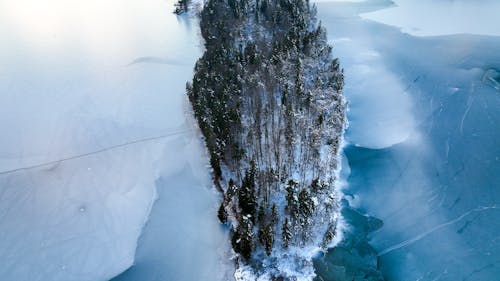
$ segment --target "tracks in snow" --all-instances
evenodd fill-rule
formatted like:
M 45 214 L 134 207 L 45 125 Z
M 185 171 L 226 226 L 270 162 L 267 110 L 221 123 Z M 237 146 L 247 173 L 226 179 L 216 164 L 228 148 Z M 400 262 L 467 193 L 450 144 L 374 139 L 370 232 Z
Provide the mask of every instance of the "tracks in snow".
M 10 170 L 0 171 L 0 175 L 4 175 L 14 173 L 25 170 L 29 170 L 46 166 L 59 164 L 62 162 L 78 159 L 112 150 L 136 144 L 154 141 L 177 135 L 188 133 L 194 131 L 191 129 L 184 129 L 182 130 L 175 130 L 161 135 L 129 141 L 119 144 L 103 148 L 93 151 L 81 154 L 70 156 L 56 160 L 35 164 L 23 167 L 16 168 Z

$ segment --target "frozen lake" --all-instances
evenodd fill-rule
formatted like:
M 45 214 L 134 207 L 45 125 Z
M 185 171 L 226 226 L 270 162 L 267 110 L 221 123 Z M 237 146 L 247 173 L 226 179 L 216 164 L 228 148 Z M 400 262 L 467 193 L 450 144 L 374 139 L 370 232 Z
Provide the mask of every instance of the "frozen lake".
M 500 274 L 500 142 L 500 92 L 482 79 L 487 72 L 500 69 L 500 37 L 494 36 L 500 25 L 497 20 L 482 18 L 477 21 L 487 24 L 483 30 L 477 23 L 468 25 L 467 21 L 499 10 L 498 3 L 463 1 L 419 1 L 418 11 L 429 11 L 436 7 L 420 24 L 413 22 L 414 18 L 404 16 L 413 6 L 407 1 L 396 1 L 397 7 L 386 1 L 370 1 L 362 3 L 337 3 L 324 1 L 318 4 L 319 17 L 328 30 L 330 39 L 334 42 L 334 54 L 339 56 L 346 72 L 345 92 L 350 102 L 349 120 L 350 126 L 346 134 L 348 145 L 345 149 L 346 163 L 343 173 L 346 181 L 346 200 L 357 212 L 378 218 L 383 222 L 383 226 L 374 219 L 358 215 L 349 208 L 345 210 L 346 219 L 352 224 L 349 245 L 354 246 L 347 255 L 342 248 L 332 250 L 317 262 L 319 275 L 326 280 L 334 277 L 340 280 L 356 274 L 348 270 L 372 272 L 378 266 L 386 280 L 496 280 Z M 472 13 L 464 15 L 462 25 L 454 26 L 456 12 L 468 10 Z M 367 244 L 363 233 L 370 229 L 376 231 L 368 235 L 369 243 L 375 251 Z M 372 280 L 377 280 L 376 274 L 369 275 Z
M 0 141 L 0 279 L 8 281 L 31 280 L 108 280 L 135 264 L 122 278 L 131 281 L 130 274 L 142 270 L 150 275 L 135 276 L 135 280 L 144 280 L 152 274 L 170 280 L 219 279 L 225 268 L 221 260 L 227 249 L 227 238 L 216 218 L 218 194 L 210 189 L 211 183 L 206 167 L 207 162 L 198 133 L 189 117 L 189 108 L 185 92 L 185 83 L 192 78 L 193 65 L 201 52 L 196 21 L 187 17 L 177 18 L 172 13 L 174 0 L 151 0 L 143 1 L 1 0 L 0 5 L 0 127 L 2 134 Z M 192 268 L 185 258 L 195 256 L 199 266 Z M 153 247 L 150 239 L 158 241 Z
M 0 131 L 0 280 L 33 280 L 162 280 L 226 280 L 228 240 L 216 217 L 218 194 L 212 190 L 203 148 L 190 116 L 184 87 L 201 52 L 196 21 L 185 16 L 178 18 L 171 13 L 174 0 L 91 0 L 85 1 L 63 0 L 0 0 Z M 345 220 L 351 224 L 348 249 L 337 248 L 318 260 L 318 274 L 325 280 L 342 280 L 356 273 L 378 279 L 377 267 L 387 280 L 496 280 L 500 274 L 500 142 L 500 97 L 496 75 L 500 72 L 499 1 L 398 1 L 396 6 L 384 0 L 342 2 L 323 0 L 318 4 L 319 17 L 327 28 L 346 73 L 345 93 L 350 101 L 349 126 L 342 177 L 346 181 Z M 415 14 L 427 15 L 424 21 Z

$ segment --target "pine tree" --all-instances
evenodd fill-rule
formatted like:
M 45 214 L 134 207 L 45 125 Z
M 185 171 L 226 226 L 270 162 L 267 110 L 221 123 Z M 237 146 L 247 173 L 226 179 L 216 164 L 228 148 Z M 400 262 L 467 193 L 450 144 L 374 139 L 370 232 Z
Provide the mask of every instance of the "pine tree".
M 331 224 L 329 224 L 326 232 L 325 232 L 321 247 L 323 248 L 327 248 L 328 244 L 332 241 L 335 236 L 336 232 L 336 228 L 335 225 Z
M 223 200 L 220 205 L 219 209 L 218 210 L 218 217 L 220 222 L 224 224 L 227 223 L 228 215 L 225 209 L 225 201 Z
M 236 231 L 233 232 L 232 243 L 233 248 L 236 252 L 240 254 L 248 261 L 251 257 L 254 246 L 253 243 L 253 224 L 248 216 L 243 216 L 239 221 Z
M 276 225 L 278 222 L 278 211 L 276 205 L 277 204 L 273 204 L 271 214 L 271 223 L 272 225 Z
M 214 153 L 212 153 L 210 158 L 210 162 L 211 166 L 213 169 L 214 177 L 217 181 L 221 178 L 222 174 L 222 170 L 221 170 L 219 157 Z
M 191 1 L 187 0 L 178 0 L 178 1 L 175 5 L 176 9 L 175 7 L 174 13 L 178 15 L 179 15 L 187 11 L 188 10 L 189 2 Z
M 241 187 L 238 192 L 238 199 L 239 205 L 242 211 L 243 215 L 249 215 L 254 219 L 255 214 L 257 206 L 257 199 L 255 193 L 255 186 L 253 169 L 246 171 Z
M 237 193 L 238 188 L 235 184 L 233 179 L 231 177 L 228 182 L 228 186 L 227 190 L 226 195 L 229 199 L 230 201 Z
M 287 204 L 286 208 L 292 217 L 293 218 L 295 219 L 297 215 L 298 209 L 298 203 L 296 195 L 296 188 L 297 184 L 298 183 L 293 180 L 289 180 L 286 187 L 287 194 L 286 197 Z
M 261 228 L 263 228 L 265 224 L 266 220 L 266 204 L 263 202 L 262 202 L 259 207 L 259 209 L 257 217 L 260 229 Z
M 269 256 L 272 252 L 273 247 L 274 243 L 274 231 L 273 224 L 271 223 L 267 225 L 264 231 L 264 239 L 265 243 L 264 243 L 266 254 Z
M 282 234 L 283 246 L 284 248 L 288 248 L 290 240 L 291 240 L 292 236 L 292 234 L 288 218 L 285 218 L 285 220 L 282 227 Z
M 305 218 L 307 218 L 311 216 L 314 211 L 314 203 L 310 194 L 306 189 L 303 189 L 299 194 L 298 198 L 299 208 L 301 215 Z

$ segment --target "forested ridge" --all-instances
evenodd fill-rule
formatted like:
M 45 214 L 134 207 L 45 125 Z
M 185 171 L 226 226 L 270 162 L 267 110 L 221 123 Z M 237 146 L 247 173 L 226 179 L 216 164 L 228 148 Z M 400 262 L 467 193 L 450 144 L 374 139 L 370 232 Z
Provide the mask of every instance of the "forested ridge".
M 207 0 L 201 13 L 200 25 L 206 51 L 196 64 L 193 81 L 187 85 L 187 92 L 200 128 L 205 138 L 215 183 L 224 194 L 218 213 L 219 219 L 231 226 L 233 250 L 239 254 L 237 280 L 248 280 L 250 275 L 273 280 L 295 280 L 313 274 L 310 253 L 314 249 L 325 248 L 336 235 L 338 200 L 335 186 L 340 158 L 339 153 L 345 122 L 345 104 L 342 94 L 343 74 L 338 61 L 332 57 L 332 47 L 327 43 L 326 32 L 316 20 L 316 9 L 305 0 Z

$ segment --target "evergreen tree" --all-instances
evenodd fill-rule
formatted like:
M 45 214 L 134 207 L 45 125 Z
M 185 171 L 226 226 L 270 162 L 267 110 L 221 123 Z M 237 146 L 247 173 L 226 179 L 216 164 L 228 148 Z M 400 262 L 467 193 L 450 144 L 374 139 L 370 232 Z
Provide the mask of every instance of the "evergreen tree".
M 299 193 L 298 200 L 299 208 L 301 215 L 305 218 L 307 218 L 311 216 L 311 215 L 314 211 L 314 203 L 310 194 L 306 189 L 304 189 Z
M 278 211 L 276 205 L 277 204 L 273 204 L 271 214 L 271 223 L 272 225 L 276 225 L 278 222 Z
M 238 192 L 239 192 L 238 201 L 243 215 L 250 215 L 254 221 L 255 212 L 257 207 L 257 198 L 255 194 L 255 184 L 254 179 L 255 177 L 252 169 L 246 171 L 242 184 Z
M 288 248 L 290 240 L 291 240 L 292 236 L 292 234 L 288 218 L 285 218 L 285 220 L 282 227 L 282 234 L 283 246 L 284 248 Z
M 239 221 L 237 229 L 233 232 L 232 243 L 233 248 L 236 252 L 240 254 L 248 261 L 251 257 L 254 246 L 253 243 L 253 224 L 248 216 L 243 216 Z
M 326 248 L 331 241 L 332 241 L 335 236 L 336 232 L 336 228 L 335 225 L 331 224 L 329 224 L 327 229 L 324 235 L 324 237 L 322 243 L 322 247 Z
M 286 207 L 292 218 L 296 218 L 298 211 L 298 202 L 296 192 L 297 183 L 293 180 L 289 180 L 287 185 L 286 188 L 287 195 L 286 196 L 287 205 Z
M 179 15 L 187 11 L 189 6 L 190 0 L 177 0 L 179 1 L 175 4 L 175 8 L 174 13 L 178 15 Z
M 228 182 L 228 186 L 227 190 L 226 195 L 229 201 L 230 200 L 237 194 L 238 187 L 235 184 L 233 179 L 231 177 Z
M 227 223 L 228 215 L 225 209 L 225 200 L 223 200 L 220 205 L 219 209 L 218 210 L 218 217 L 220 222 L 224 224 Z
M 260 229 L 261 228 L 263 228 L 266 221 L 266 212 L 265 207 L 266 209 L 266 205 L 263 201 L 259 206 L 259 209 L 257 217 Z
M 222 174 L 222 170 L 221 170 L 219 157 L 214 153 L 212 153 L 210 159 L 210 163 L 212 168 L 213 168 L 214 177 L 217 181 L 218 180 L 221 178 Z
M 271 253 L 273 248 L 274 242 L 274 230 L 273 223 L 272 225 L 271 223 L 267 225 L 264 231 L 264 243 L 266 254 L 269 256 Z

